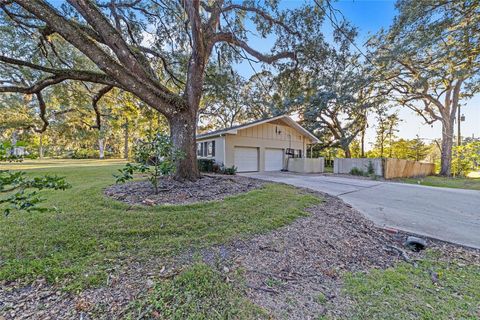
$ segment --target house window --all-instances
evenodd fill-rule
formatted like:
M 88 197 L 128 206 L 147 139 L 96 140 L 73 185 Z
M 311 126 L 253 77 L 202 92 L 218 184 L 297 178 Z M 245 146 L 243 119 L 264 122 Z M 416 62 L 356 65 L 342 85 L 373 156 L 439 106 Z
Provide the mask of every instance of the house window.
M 208 142 L 208 156 L 215 156 L 215 141 L 210 141 L 212 142 Z
M 302 158 L 302 150 L 300 149 L 298 149 L 294 151 L 294 158 Z
M 202 143 L 197 143 L 197 156 L 200 157 L 202 156 L 202 152 L 201 147 L 202 147 Z
M 203 142 L 197 143 L 197 156 L 200 157 L 214 157 L 215 155 L 215 141 L 211 141 L 207 142 Z

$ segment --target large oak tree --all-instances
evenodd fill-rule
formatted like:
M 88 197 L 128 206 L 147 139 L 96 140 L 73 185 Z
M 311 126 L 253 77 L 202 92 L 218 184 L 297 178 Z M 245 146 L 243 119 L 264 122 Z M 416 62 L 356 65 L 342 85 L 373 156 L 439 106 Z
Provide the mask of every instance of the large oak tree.
M 299 112 L 305 126 L 315 133 L 321 140 L 320 148 L 338 147 L 343 150 L 347 159 L 352 156 L 350 145 L 365 128 L 367 124 L 367 111 L 384 103 L 384 98 L 375 89 L 374 84 L 376 80 L 371 73 L 371 69 L 363 63 L 360 55 L 355 52 L 351 42 L 357 31 L 346 24 L 336 30 L 336 43 L 321 50 L 314 47 L 310 49 L 306 60 L 301 64 L 302 68 L 298 74 L 297 80 L 298 92 L 296 98 L 290 101 L 291 107 Z
M 461 103 L 480 91 L 480 2 L 467 0 L 427 0 L 423 1 L 411 0 L 399 0 L 396 5 L 399 11 L 399 15 L 390 29 L 377 35 L 370 40 L 370 44 L 375 50 L 374 63 L 381 79 L 379 89 L 389 94 L 394 101 L 413 110 L 423 118 L 428 125 L 439 121 L 442 126 L 441 161 L 440 175 L 451 175 L 452 149 L 456 114 Z
M 184 156 L 177 164 L 177 179 L 196 179 L 198 175 L 195 147 L 195 135 L 197 114 L 202 96 L 206 67 L 211 59 L 221 59 L 229 64 L 244 59 L 271 64 L 279 61 L 294 66 L 298 50 L 298 45 L 319 37 L 322 15 L 318 8 L 306 6 L 293 10 L 280 10 L 277 1 L 247 1 L 239 2 L 219 0 L 180 0 L 176 1 L 154 0 L 68 0 L 60 6 L 54 6 L 46 0 L 0 0 L 0 7 L 2 11 L 0 36 L 3 43 L 0 58 L 2 73 L 0 92 L 16 92 L 36 96 L 42 118 L 48 110 L 42 92 L 57 84 L 66 81 L 78 81 L 102 86 L 94 100 L 98 101 L 114 87 L 133 94 L 150 107 L 164 115 L 168 119 L 174 146 L 183 152 Z M 264 53 L 247 43 L 252 32 L 264 37 L 272 35 L 275 43 L 269 53 Z M 79 63 L 75 56 L 81 56 L 86 62 Z M 62 49 L 57 49 L 60 42 Z

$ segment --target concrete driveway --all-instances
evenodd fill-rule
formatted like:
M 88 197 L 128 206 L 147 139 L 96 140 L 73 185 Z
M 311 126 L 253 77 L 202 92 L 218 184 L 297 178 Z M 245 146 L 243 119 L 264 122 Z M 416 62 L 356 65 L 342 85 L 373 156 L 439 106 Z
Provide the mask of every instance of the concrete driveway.
M 304 187 L 339 197 L 362 213 L 377 225 L 383 227 L 391 227 L 406 231 L 472 247 L 480 248 L 480 191 L 457 189 L 439 188 L 399 183 L 357 179 L 345 177 L 316 175 L 312 174 L 307 175 L 278 172 L 270 172 L 268 173 L 249 173 L 243 175 L 270 181 L 280 182 L 300 187 Z

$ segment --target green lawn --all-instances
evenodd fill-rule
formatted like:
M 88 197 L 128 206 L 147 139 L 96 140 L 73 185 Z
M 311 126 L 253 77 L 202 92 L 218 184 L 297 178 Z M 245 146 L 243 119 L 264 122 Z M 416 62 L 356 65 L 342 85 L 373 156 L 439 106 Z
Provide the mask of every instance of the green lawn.
M 418 178 L 410 178 L 400 179 L 399 181 L 407 183 L 417 184 L 429 186 L 451 188 L 460 188 L 465 189 L 480 190 L 480 177 L 473 177 L 455 178 L 451 177 L 431 176 L 426 177 Z
M 39 213 L 16 212 L 7 217 L 0 215 L 0 280 L 45 278 L 52 283 L 60 283 L 66 290 L 77 290 L 90 286 L 100 286 L 106 282 L 107 275 L 133 260 L 146 261 L 155 258 L 167 258 L 188 248 L 197 248 L 225 242 L 234 238 L 267 231 L 284 225 L 305 214 L 304 208 L 320 202 L 318 198 L 284 185 L 268 184 L 264 188 L 216 202 L 184 206 L 134 207 L 103 197 L 102 189 L 114 182 L 112 174 L 123 165 L 124 161 L 66 160 L 46 160 L 41 162 L 31 161 L 10 166 L 27 170 L 31 174 L 52 173 L 66 176 L 73 188 L 64 191 L 42 192 L 47 200 L 45 204 L 55 210 Z M 344 287 L 343 291 L 354 303 L 343 318 L 352 319 L 477 319 L 480 315 L 480 265 L 471 261 L 441 256 L 442 252 L 431 252 L 414 267 L 403 262 L 387 270 L 373 270 L 363 273 L 343 274 Z M 125 314 L 126 318 L 135 319 L 142 315 L 148 318 L 155 318 L 161 315 L 169 319 L 268 319 L 268 315 L 244 296 L 242 273 L 228 275 L 202 264 L 195 263 L 170 279 L 156 281 L 152 289 L 131 304 Z M 328 305 L 327 298 L 320 296 L 323 301 Z
M 238 319 L 270 319 L 267 313 L 262 309 L 254 304 L 244 296 L 243 291 L 238 285 L 243 283 L 241 274 L 234 274 L 236 286 L 231 279 L 226 281 L 225 276 L 205 264 L 197 263 L 190 267 L 174 278 L 156 284 L 147 295 L 132 303 L 127 314 L 127 319 L 139 319 L 142 314 L 144 319 L 160 319 L 179 320 L 190 319 L 194 320 L 201 319 L 209 320 Z
M 433 320 L 440 319 L 478 319 L 480 315 L 480 265 L 456 259 L 440 259 L 441 252 L 430 252 L 426 259 L 420 261 L 416 268 L 409 264 L 402 263 L 393 268 L 385 270 L 372 270 L 368 273 L 349 274 L 345 280 L 345 291 L 355 302 L 350 319 L 429 319 Z
M 16 212 L 7 217 L 0 215 L 0 280 L 29 279 L 44 277 L 51 282 L 66 282 L 68 289 L 78 289 L 91 285 L 100 285 L 106 282 L 108 272 L 131 259 L 138 260 L 170 256 L 189 247 L 200 247 L 224 242 L 234 238 L 278 228 L 305 214 L 304 208 L 320 202 L 318 198 L 303 193 L 295 188 L 276 184 L 268 184 L 264 188 L 218 202 L 182 206 L 134 207 L 103 197 L 102 188 L 114 183 L 113 173 L 122 166 L 123 161 L 69 160 L 46 160 L 42 162 L 31 161 L 8 167 L 25 169 L 32 174 L 48 173 L 65 176 L 73 188 L 63 191 L 47 191 L 41 192 L 47 200 L 44 205 L 55 209 L 49 212 L 37 213 Z

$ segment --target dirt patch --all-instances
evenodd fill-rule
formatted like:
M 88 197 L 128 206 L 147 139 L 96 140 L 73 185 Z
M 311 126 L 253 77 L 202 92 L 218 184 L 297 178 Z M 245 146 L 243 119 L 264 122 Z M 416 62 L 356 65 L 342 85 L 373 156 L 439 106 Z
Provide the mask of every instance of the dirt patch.
M 201 250 L 191 250 L 177 257 L 152 259 L 146 263 L 131 261 L 123 264 L 128 267 L 119 267 L 109 275 L 108 284 L 104 287 L 85 290 L 77 294 L 62 292 L 59 286 L 48 285 L 42 279 L 30 284 L 18 282 L 0 283 L 0 319 L 13 319 L 121 319 L 129 303 L 147 292 L 154 282 L 178 273 L 200 256 L 202 260 L 232 279 L 228 274 L 243 269 L 245 279 L 246 293 L 252 301 L 266 309 L 273 319 L 313 319 L 323 314 L 335 317 L 345 316 L 351 302 L 341 292 L 343 271 L 364 271 L 374 268 L 386 268 L 405 259 L 397 249 L 405 250 L 410 261 L 422 257 L 424 252 L 414 253 L 403 248 L 402 243 L 406 235 L 401 233 L 390 233 L 376 227 L 359 213 L 338 198 L 316 193 L 325 199 L 323 203 L 310 209 L 311 216 L 298 219 L 289 225 L 269 233 Z M 480 251 L 429 239 L 429 248 L 438 248 L 446 259 L 463 259 L 468 263 L 480 263 Z
M 244 193 L 263 186 L 265 183 L 259 180 L 241 176 L 222 175 L 212 174 L 204 174 L 201 178 L 194 182 L 190 181 L 180 182 L 170 178 L 161 178 L 159 182 L 159 192 L 155 194 L 154 189 L 149 181 L 137 181 L 114 185 L 105 189 L 105 194 L 117 200 L 132 204 L 152 205 L 169 204 L 188 204 L 207 201 L 220 200 L 228 196 Z
M 137 261 L 126 262 L 127 267 L 113 269 L 108 276 L 107 285 L 103 287 L 84 290 L 76 294 L 62 290 L 62 285 L 50 285 L 43 279 L 39 279 L 30 284 L 22 281 L 0 282 L 0 320 L 19 320 L 34 319 L 49 320 L 66 319 L 70 320 L 79 319 L 85 320 L 96 319 L 122 319 L 129 303 L 139 297 L 153 286 L 154 281 L 163 275 L 168 276 L 163 266 L 170 264 L 167 260 L 153 259 L 147 263 L 141 263 Z

